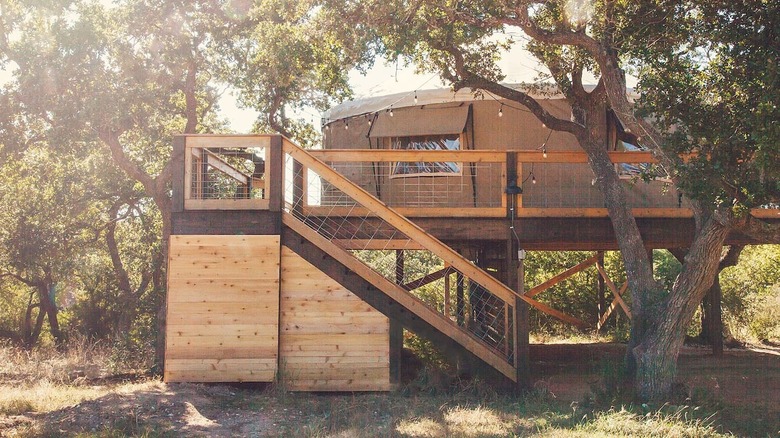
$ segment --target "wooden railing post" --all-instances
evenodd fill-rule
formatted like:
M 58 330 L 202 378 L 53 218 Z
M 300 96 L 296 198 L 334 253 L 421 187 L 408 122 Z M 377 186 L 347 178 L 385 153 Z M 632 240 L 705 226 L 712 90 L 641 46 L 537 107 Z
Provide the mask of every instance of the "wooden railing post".
M 284 167 L 283 162 L 284 158 L 283 149 L 283 137 L 280 135 L 270 137 L 269 163 L 266 164 L 266 178 L 269 194 L 269 211 L 281 211 L 283 196 L 284 174 Z

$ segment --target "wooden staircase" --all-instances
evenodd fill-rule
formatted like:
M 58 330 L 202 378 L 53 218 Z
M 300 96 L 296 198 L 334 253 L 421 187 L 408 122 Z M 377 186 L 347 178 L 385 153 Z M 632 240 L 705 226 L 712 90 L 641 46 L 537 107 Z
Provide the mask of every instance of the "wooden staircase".
M 471 327 L 466 327 L 424 302 L 404 287 L 393 282 L 359 259 L 340 243 L 344 240 L 321 231 L 323 219 L 307 217 L 289 198 L 282 214 L 283 231 L 282 240 L 292 250 L 391 319 L 418 335 L 431 341 L 451 359 L 470 368 L 491 381 L 518 381 L 518 371 L 514 364 L 514 344 L 516 336 L 512 336 L 510 328 L 516 326 L 514 309 L 518 299 L 527 300 L 446 245 L 324 163 L 293 144 L 284 142 L 284 154 L 293 160 L 293 168 L 304 169 L 292 177 L 286 184 L 295 184 L 295 180 L 304 180 L 305 169 L 315 173 L 324 181 L 347 195 L 371 216 L 381 219 L 399 234 L 413 243 L 414 248 L 420 248 L 436 255 L 459 274 L 468 278 L 472 286 L 489 295 L 489 300 L 482 305 L 481 319 L 471 321 Z

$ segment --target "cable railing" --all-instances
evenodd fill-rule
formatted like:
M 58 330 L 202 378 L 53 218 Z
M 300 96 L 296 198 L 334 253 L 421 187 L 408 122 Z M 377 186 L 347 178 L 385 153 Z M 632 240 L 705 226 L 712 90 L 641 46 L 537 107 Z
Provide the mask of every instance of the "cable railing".
M 186 136 L 184 151 L 184 205 L 186 209 L 267 209 L 269 194 L 265 183 L 270 179 L 265 165 L 269 158 L 270 138 L 263 136 Z
M 465 150 L 459 151 L 380 150 L 331 149 L 308 151 L 313 155 L 397 211 L 409 217 L 506 217 L 511 214 L 507 206 L 506 188 L 514 183 L 518 201 L 514 211 L 517 217 L 607 217 L 603 197 L 595 183 L 584 152 L 499 151 Z M 650 175 L 645 169 L 651 169 L 655 160 L 649 152 L 610 152 L 611 157 L 625 185 L 629 203 L 638 217 L 687 217 L 692 215 L 687 203 L 672 189 L 667 180 Z M 331 196 L 326 188 L 315 187 L 316 195 L 304 197 L 305 207 L 314 209 L 334 207 L 339 196 Z M 431 170 L 398 175 L 396 169 L 411 169 Z

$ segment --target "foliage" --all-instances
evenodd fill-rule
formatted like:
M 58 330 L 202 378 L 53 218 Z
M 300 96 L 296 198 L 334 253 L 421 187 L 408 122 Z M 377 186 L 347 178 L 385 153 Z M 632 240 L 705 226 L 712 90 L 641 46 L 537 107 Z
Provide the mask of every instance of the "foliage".
M 732 228 L 763 240 L 780 241 L 780 228 L 748 214 L 749 208 L 777 202 L 778 113 L 777 108 L 777 5 L 761 0 L 734 2 L 604 1 L 600 2 L 532 1 L 515 1 L 436 2 L 374 1 L 350 3 L 326 2 L 338 15 L 351 18 L 346 31 L 377 42 L 370 48 L 391 58 L 401 56 L 427 71 L 436 72 L 456 89 L 468 88 L 521 104 L 552 130 L 570 132 L 585 152 L 609 214 L 631 287 L 632 325 L 627 361 L 636 376 L 640 397 L 663 397 L 673 386 L 677 354 L 689 324 L 718 271 L 720 250 Z M 676 185 L 692 202 L 697 232 L 677 278 L 667 290 L 656 280 L 632 211 L 604 145 L 611 141 L 603 120 L 614 115 L 619 138 L 649 147 Z M 497 62 L 500 52 L 514 45 L 525 46 L 549 71 L 540 74 L 539 82 L 552 78 L 552 83 L 530 84 L 518 90 L 501 83 L 505 75 Z M 640 76 L 646 113 L 655 117 L 655 126 L 642 119 L 627 95 L 624 69 L 630 64 Z M 570 118 L 551 115 L 530 92 L 561 92 L 571 107 Z M 595 77 L 595 86 L 589 89 L 582 85 L 586 74 Z M 697 152 L 686 162 L 676 155 L 680 152 Z M 510 37 L 519 28 L 524 34 L 519 41 Z
M 776 342 L 780 340 L 780 248 L 776 245 L 747 247 L 743 252 L 739 264 L 723 271 L 721 275 L 721 284 L 723 292 L 723 302 L 724 320 L 732 335 L 740 340 L 753 342 L 769 340 Z
M 0 91 L 0 155 L 3 159 L 0 274 L 48 276 L 49 286 L 38 288 L 44 302 L 49 290 L 67 291 L 67 313 L 60 313 L 64 331 L 119 343 L 128 348 L 145 348 L 158 330 L 153 320 L 164 302 L 165 244 L 170 228 L 170 154 L 173 134 L 225 131 L 226 123 L 218 117 L 218 100 L 227 87 L 239 91 L 241 102 L 261 112 L 261 124 L 313 143 L 317 139 L 311 126 L 285 114 L 308 105 L 323 108 L 350 94 L 346 79 L 351 53 L 320 21 L 316 3 L 278 0 L 263 2 L 126 0 L 110 2 L 64 0 L 50 1 L 0 1 L 0 64 L 11 76 Z M 2 335 L 16 336 L 30 286 L 9 277 L 2 277 L 0 292 Z M 61 295 L 53 313 L 66 307 Z
M 715 1 L 686 1 L 673 15 L 680 35 L 688 34 L 690 40 L 681 47 L 678 40 L 662 41 L 652 49 L 639 47 L 631 49 L 639 66 L 642 113 L 654 116 L 658 126 L 668 134 L 665 147 L 677 153 L 694 153 L 695 157 L 678 168 L 681 176 L 679 186 L 688 196 L 717 205 L 726 204 L 744 212 L 748 208 L 777 203 L 780 198 L 780 148 L 777 140 L 780 136 L 780 73 L 775 60 L 780 56 L 780 35 L 777 24 L 780 19 L 780 9 L 776 4 L 762 0 L 743 0 L 735 2 Z M 667 29 L 657 29 L 651 32 L 666 33 Z

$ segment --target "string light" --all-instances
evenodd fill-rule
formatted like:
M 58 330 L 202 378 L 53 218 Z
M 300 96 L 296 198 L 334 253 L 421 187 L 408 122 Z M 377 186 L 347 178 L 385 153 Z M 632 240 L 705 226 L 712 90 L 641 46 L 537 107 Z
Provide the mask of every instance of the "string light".
M 389 109 L 389 116 L 392 117 L 394 116 L 392 105 Z
M 418 102 L 417 92 L 415 90 L 414 95 L 414 103 L 417 104 Z
M 346 120 L 345 121 L 345 130 L 349 130 L 349 123 L 348 119 Z
M 503 117 L 503 102 L 500 107 L 498 112 L 498 116 L 499 118 Z
M 543 158 L 547 158 L 547 151 L 546 146 L 547 142 L 549 142 L 551 135 L 553 131 L 551 129 L 548 134 L 548 135 L 543 143 L 537 150 L 540 149 L 542 150 Z
M 532 184 L 536 184 L 536 179 L 534 174 L 532 170 L 531 173 L 531 180 Z

